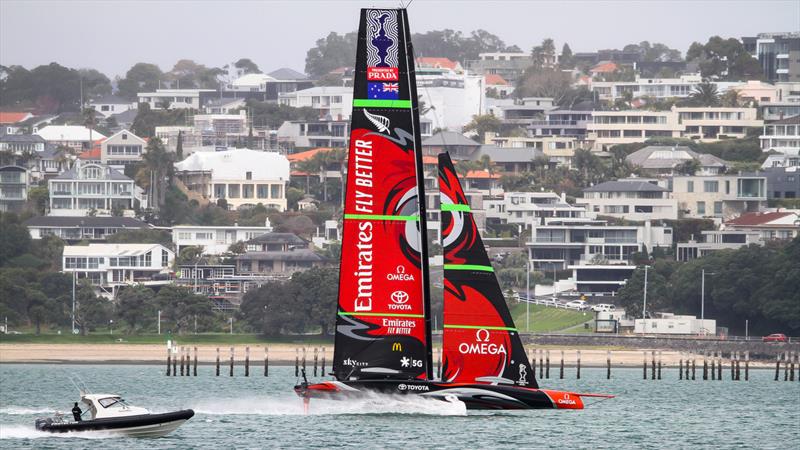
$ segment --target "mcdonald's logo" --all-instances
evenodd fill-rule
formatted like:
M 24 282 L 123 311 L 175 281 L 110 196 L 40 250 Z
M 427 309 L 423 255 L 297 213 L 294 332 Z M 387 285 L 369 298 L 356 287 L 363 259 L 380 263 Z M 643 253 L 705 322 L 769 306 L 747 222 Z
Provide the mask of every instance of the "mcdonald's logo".
M 398 342 L 394 342 L 392 345 L 392 351 L 397 352 L 401 352 L 402 350 L 402 344 Z

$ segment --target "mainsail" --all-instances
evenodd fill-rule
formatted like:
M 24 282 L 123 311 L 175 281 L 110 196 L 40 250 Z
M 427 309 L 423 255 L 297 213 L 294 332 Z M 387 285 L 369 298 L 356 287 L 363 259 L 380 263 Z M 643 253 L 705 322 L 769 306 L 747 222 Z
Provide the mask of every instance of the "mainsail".
M 354 84 L 354 93 L 345 202 L 338 304 L 333 371 L 338 380 L 373 378 L 430 379 L 431 375 L 427 274 L 427 244 L 420 230 L 426 230 L 424 204 L 418 201 L 422 187 L 422 161 L 420 148 L 418 107 L 413 56 L 410 46 L 406 10 L 362 9 L 359 29 Z
M 439 182 L 441 211 L 442 245 L 444 249 L 444 319 L 442 379 L 447 382 L 512 383 L 522 386 L 538 388 L 535 378 L 517 330 L 514 324 L 474 221 L 469 203 L 463 191 L 449 155 L 439 154 Z

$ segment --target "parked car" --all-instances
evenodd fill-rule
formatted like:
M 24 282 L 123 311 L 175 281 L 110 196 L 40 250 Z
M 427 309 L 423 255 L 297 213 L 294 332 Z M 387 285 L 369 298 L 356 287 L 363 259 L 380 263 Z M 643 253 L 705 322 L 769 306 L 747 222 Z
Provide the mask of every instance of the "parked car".
M 572 300 L 574 301 L 567 302 L 564 307 L 576 309 L 583 310 L 587 309 L 587 305 L 586 301 L 582 300 Z
M 544 298 L 539 301 L 539 304 L 544 305 L 554 306 L 558 306 L 558 301 L 554 298 Z
M 611 312 L 615 310 L 616 309 L 615 305 L 611 304 L 599 304 L 591 306 L 591 310 L 595 312 Z
M 788 339 L 785 334 L 777 333 L 774 334 L 771 334 L 762 338 L 763 343 L 764 342 L 786 342 L 789 340 Z

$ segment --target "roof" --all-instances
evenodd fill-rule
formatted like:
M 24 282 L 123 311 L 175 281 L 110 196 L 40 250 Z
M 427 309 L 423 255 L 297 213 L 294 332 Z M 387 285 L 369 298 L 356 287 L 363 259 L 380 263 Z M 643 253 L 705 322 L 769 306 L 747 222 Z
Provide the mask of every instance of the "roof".
M 785 218 L 789 216 L 797 216 L 797 214 L 792 212 L 752 212 L 748 213 L 745 213 L 736 218 L 724 223 L 727 225 L 736 226 L 750 226 L 767 225 L 777 220 Z
M 324 261 L 325 259 L 311 250 L 305 249 L 299 249 L 297 250 L 289 251 L 267 252 L 250 252 L 240 255 L 235 258 L 237 260 L 267 260 L 290 261 Z
M 420 67 L 425 67 L 444 68 L 452 70 L 456 70 L 458 67 L 458 63 L 453 61 L 448 58 L 442 57 L 417 57 L 416 60 L 416 65 Z
M 132 101 L 118 96 L 112 95 L 107 95 L 95 100 L 88 102 L 91 104 L 131 104 L 136 103 Z
M 615 63 L 608 61 L 602 62 L 593 67 L 589 72 L 596 73 L 610 73 L 616 71 L 618 67 Z
M 470 146 L 477 147 L 481 145 L 460 133 L 449 131 L 441 131 L 427 138 L 422 141 L 422 146 Z
M 0 142 L 11 143 L 42 143 L 46 142 L 42 137 L 38 135 L 22 134 L 2 134 L 0 137 Z
M 267 74 L 277 80 L 283 81 L 304 80 L 309 80 L 308 76 L 302 73 L 289 68 L 280 68 Z
M 492 162 L 501 163 L 524 162 L 530 162 L 537 158 L 546 157 L 543 151 L 539 149 L 529 147 L 517 148 L 506 148 L 489 145 L 482 145 L 476 156 L 476 159 L 480 159 L 483 155 L 488 155 Z
M 217 98 L 209 100 L 205 105 L 206 107 L 219 106 L 223 106 L 230 105 L 236 103 L 245 103 L 245 98 L 237 98 L 225 97 L 223 98 Z
M 469 170 L 465 177 L 467 179 L 497 179 L 501 178 L 501 175 L 497 173 L 490 174 L 490 171 L 483 169 L 485 170 Z
M 327 148 L 324 147 L 291 154 L 287 154 L 286 157 L 292 163 L 296 162 L 305 161 L 312 159 L 316 154 L 320 153 L 324 153 L 334 150 L 331 148 Z
M 422 160 L 423 158 L 423 164 L 438 164 L 438 157 L 434 156 L 423 155 Z
M 608 181 L 582 190 L 585 192 L 641 192 L 645 191 L 656 192 L 666 192 L 667 190 L 661 187 L 646 181 Z
M 28 112 L 0 112 L 0 123 L 7 124 L 13 124 L 25 121 L 34 115 Z
M 88 245 L 78 246 L 65 246 L 63 252 L 63 256 L 98 256 L 117 255 L 121 256 L 130 255 L 137 255 L 153 249 L 155 247 L 164 247 L 159 244 L 118 244 L 96 243 L 92 243 Z
M 114 114 L 108 117 L 113 117 L 117 122 L 119 124 L 128 123 L 132 123 L 135 119 L 138 113 L 138 109 L 130 109 L 120 113 Z
M 280 94 L 285 96 L 316 95 L 341 95 L 352 94 L 353 90 L 353 87 L 337 86 L 318 86 L 292 92 L 282 93 Z
M 700 154 L 692 150 L 686 146 L 662 146 L 652 145 L 643 148 L 632 153 L 626 157 L 626 161 L 631 164 L 637 166 L 647 169 L 667 169 L 690 160 L 698 160 L 703 167 L 723 167 L 728 165 L 727 162 L 713 155 L 707 154 Z
M 74 227 L 85 226 L 129 228 L 149 228 L 148 224 L 135 218 L 127 217 L 100 217 L 82 216 L 78 217 L 60 216 L 37 216 L 29 219 L 22 224 L 28 227 Z
M 510 83 L 501 76 L 497 74 L 486 74 L 485 77 L 485 83 L 488 85 L 509 85 Z
M 108 166 L 105 166 L 101 164 L 89 163 L 84 163 L 83 165 L 76 163 L 69 169 L 61 173 L 52 179 L 65 180 L 74 180 L 79 179 L 78 172 L 81 168 L 89 165 L 98 166 L 107 170 L 105 179 L 125 181 L 131 181 L 133 180 L 122 173 Z
M 87 150 L 79 154 L 78 157 L 83 160 L 101 160 L 101 148 L 96 146 L 90 150 Z
M 252 172 L 252 180 L 289 180 L 289 160 L 280 153 L 246 149 L 231 149 L 226 151 L 216 152 L 196 152 L 174 166 L 177 171 L 190 171 L 194 172 L 211 171 L 214 179 L 238 180 L 245 178 L 246 172 Z
M 271 232 L 269 233 L 265 233 L 247 241 L 247 244 L 257 244 L 280 243 L 295 245 L 308 245 L 307 241 L 292 233 Z
M 96 131 L 83 126 L 61 125 L 49 125 L 41 129 L 40 128 L 36 134 L 48 141 L 85 141 L 101 139 L 105 139 L 106 136 Z
M 795 115 L 797 116 L 793 116 L 779 120 L 773 121 L 771 121 L 765 125 L 782 124 L 800 124 L 800 115 Z

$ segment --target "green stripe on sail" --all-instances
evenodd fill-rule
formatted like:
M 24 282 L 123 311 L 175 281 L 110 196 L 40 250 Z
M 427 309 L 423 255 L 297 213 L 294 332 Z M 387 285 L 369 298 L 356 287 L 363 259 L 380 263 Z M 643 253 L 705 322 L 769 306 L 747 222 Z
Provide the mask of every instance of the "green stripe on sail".
M 459 204 L 441 204 L 440 207 L 441 211 L 454 211 L 471 212 L 471 208 L 469 205 Z
M 518 330 L 513 327 L 489 326 L 471 325 L 451 325 L 445 324 L 443 328 L 464 329 L 482 329 L 491 330 L 508 331 L 512 331 L 516 332 Z
M 494 271 L 492 266 L 477 265 L 467 264 L 444 264 L 444 270 L 470 270 L 490 272 Z
M 371 99 L 353 99 L 353 107 L 373 107 L 386 108 L 405 109 L 409 109 L 412 107 L 411 100 L 393 100 Z
M 389 215 L 367 214 L 345 214 L 343 218 L 347 219 L 370 220 L 397 221 L 419 221 L 419 216 L 401 216 Z
M 414 314 L 392 313 L 369 313 L 347 312 L 339 312 L 336 314 L 343 316 L 356 316 L 379 317 L 396 317 L 419 318 L 424 318 L 424 315 L 420 314 Z

